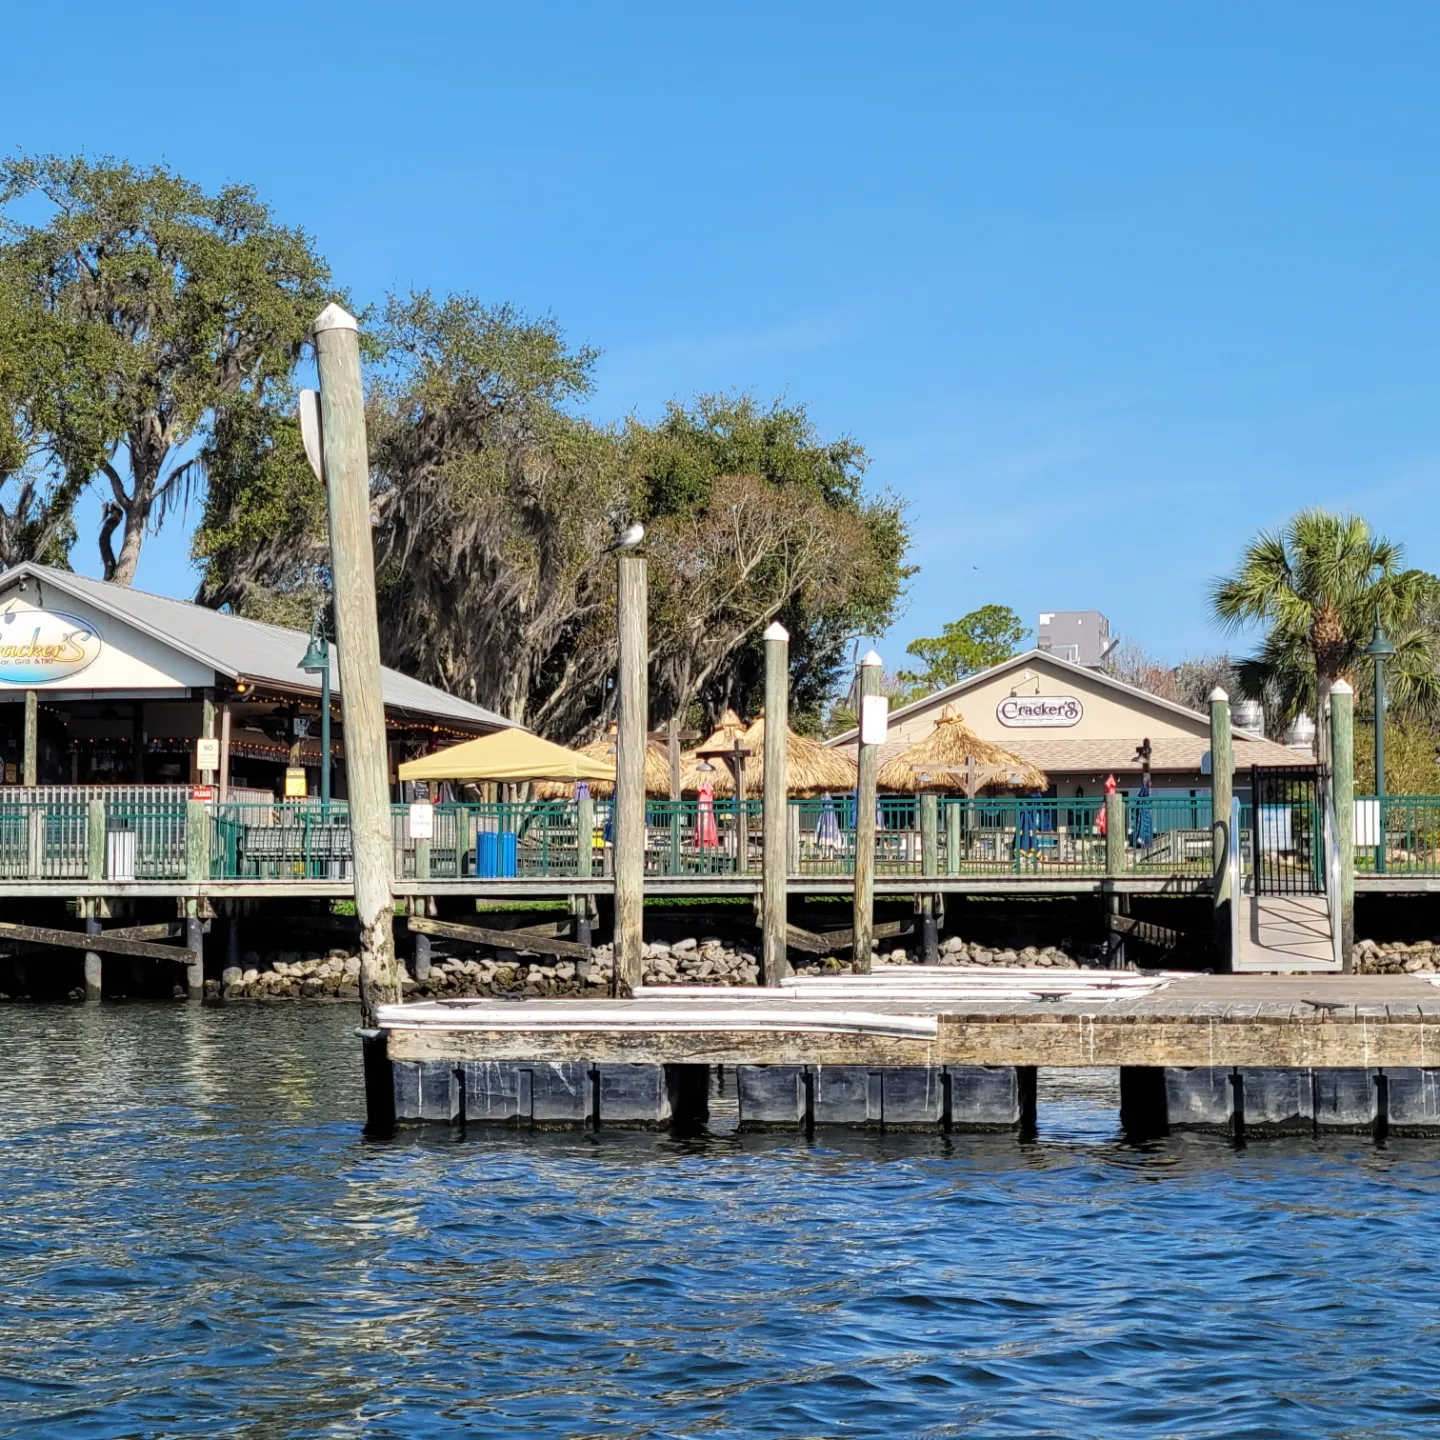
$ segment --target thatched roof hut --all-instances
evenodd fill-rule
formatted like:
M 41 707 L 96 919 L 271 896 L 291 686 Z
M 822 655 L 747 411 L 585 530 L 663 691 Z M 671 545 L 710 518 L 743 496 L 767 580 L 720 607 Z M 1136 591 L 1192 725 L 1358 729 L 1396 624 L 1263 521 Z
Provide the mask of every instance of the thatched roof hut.
M 848 792 L 856 787 L 858 779 L 856 762 L 851 756 L 791 730 L 787 739 L 788 794 L 800 796 Z M 747 761 L 746 779 L 749 793 L 763 794 L 764 784 L 763 763 L 765 720 L 762 714 L 745 730 L 741 743 L 756 753 Z
M 647 742 L 644 769 L 645 791 L 650 798 L 668 798 L 670 793 L 669 757 L 665 743 L 652 739 Z M 616 758 L 616 739 L 613 731 L 588 745 L 576 747 L 577 752 L 613 764 Z M 534 796 L 542 800 L 560 800 L 574 798 L 574 784 L 566 782 L 540 782 L 535 785 Z M 613 792 L 613 781 L 590 781 L 590 794 L 599 799 L 609 798 Z
M 750 752 L 745 759 L 746 796 L 757 797 L 764 792 L 764 746 L 765 724 L 763 715 L 746 727 L 732 711 L 727 711 L 713 735 L 684 757 L 682 787 L 685 794 L 694 794 L 707 778 L 717 796 L 732 796 L 735 786 L 729 768 L 719 756 L 711 753 L 708 760 L 714 770 L 699 770 L 700 758 L 708 752 L 733 750 L 737 739 L 741 750 Z M 854 758 L 792 731 L 788 731 L 788 794 L 801 796 L 854 790 L 858 778 Z
M 962 714 L 953 706 L 946 706 L 931 734 L 886 762 L 878 773 L 878 788 L 885 792 L 916 793 L 923 791 L 977 793 L 982 789 L 1044 789 L 1049 782 L 1045 772 L 1022 757 L 976 735 L 964 722 Z

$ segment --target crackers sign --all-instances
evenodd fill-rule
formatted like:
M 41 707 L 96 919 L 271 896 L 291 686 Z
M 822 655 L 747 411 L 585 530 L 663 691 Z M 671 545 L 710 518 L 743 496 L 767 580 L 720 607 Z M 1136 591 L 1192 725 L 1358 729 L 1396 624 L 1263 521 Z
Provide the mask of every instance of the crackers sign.
M 1082 719 L 1084 711 L 1080 700 L 1072 696 L 1011 696 L 1001 701 L 995 710 L 1000 724 L 1013 728 L 1066 728 L 1074 726 Z
M 90 622 L 65 612 L 36 609 L 15 609 L 5 613 L 0 628 L 0 682 L 30 687 L 65 679 L 85 669 L 99 657 L 102 647 L 100 635 Z

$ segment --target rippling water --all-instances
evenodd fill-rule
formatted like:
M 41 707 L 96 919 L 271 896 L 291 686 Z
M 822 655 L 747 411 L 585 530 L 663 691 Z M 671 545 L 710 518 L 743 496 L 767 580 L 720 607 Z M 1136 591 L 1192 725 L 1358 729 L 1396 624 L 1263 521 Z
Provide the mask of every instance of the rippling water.
M 1435 1435 L 1440 1422 L 1435 1374 L 1440 1278 L 1440 1143 L 1268 1142 L 1238 1152 L 1218 1138 L 1181 1138 L 1133 1149 L 1117 1137 L 1112 1075 L 1042 1084 L 1039 1137 L 771 1139 L 720 1133 L 692 1142 L 637 1136 L 363 1139 L 354 1012 L 342 1007 L 0 1008 L 0 1434 L 66 1437 L 519 1435 L 549 1437 L 910 1436 L 1203 1437 Z

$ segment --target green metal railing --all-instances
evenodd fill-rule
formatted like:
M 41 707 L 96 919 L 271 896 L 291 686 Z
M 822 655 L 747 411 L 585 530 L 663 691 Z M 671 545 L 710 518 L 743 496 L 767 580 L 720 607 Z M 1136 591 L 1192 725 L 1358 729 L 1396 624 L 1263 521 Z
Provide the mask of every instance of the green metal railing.
M 1440 875 L 1440 796 L 1418 796 L 1396 795 L 1379 799 L 1373 796 L 1357 796 L 1354 824 L 1356 871 L 1365 874 L 1377 873 L 1383 835 L 1384 873 L 1395 875 Z
M 84 803 L 11 802 L 0 804 L 0 878 L 11 880 L 83 878 L 86 873 L 88 849 L 88 810 Z
M 1103 876 L 1107 870 L 1101 799 L 972 798 L 938 798 L 934 856 L 924 854 L 922 804 L 916 797 L 881 796 L 876 804 L 876 876 Z M 590 834 L 580 834 L 581 809 L 572 801 L 435 805 L 429 841 L 411 837 L 410 806 L 392 807 L 392 862 L 399 879 L 605 878 L 613 873 L 613 826 L 610 802 L 592 801 Z M 198 808 L 174 797 L 152 800 L 125 794 L 103 802 L 73 798 L 5 801 L 0 793 L 0 882 L 100 878 L 143 882 L 187 879 L 188 821 Z M 291 802 L 232 801 L 209 805 L 210 878 L 224 881 L 349 880 L 353 874 L 348 805 L 307 800 Z M 651 877 L 758 876 L 763 865 L 763 802 L 646 801 L 645 872 Z M 1124 802 L 1125 871 L 1135 875 L 1204 877 L 1212 868 L 1210 797 L 1131 797 Z M 1387 874 L 1440 876 L 1440 796 L 1360 797 L 1356 805 L 1356 870 L 1375 874 L 1382 833 Z M 787 846 L 791 874 L 841 877 L 853 875 L 856 819 L 854 794 L 790 800 L 787 810 Z M 1255 816 L 1249 804 L 1241 806 L 1240 853 L 1245 874 L 1253 870 Z M 104 816 L 104 837 L 90 835 L 99 814 Z
M 742 804 L 733 798 L 718 798 L 712 801 L 686 800 L 646 800 L 645 873 L 657 876 L 684 876 L 759 873 L 762 862 L 763 838 L 763 801 L 749 798 Z M 606 836 L 613 838 L 613 829 Z
M 410 805 L 392 806 L 392 846 L 396 878 L 420 878 L 422 869 L 433 879 L 576 876 L 580 851 L 578 807 L 571 801 L 435 804 L 432 815 L 433 832 L 428 841 L 411 835 Z M 603 826 L 608 811 L 596 804 L 597 821 Z M 598 859 L 591 867 L 599 873 Z
M 170 800 L 153 801 L 125 798 L 110 802 L 106 807 L 106 829 L 105 868 L 107 878 L 140 881 L 173 880 L 184 879 L 186 872 L 186 835 L 187 813 L 185 804 Z
M 1210 796 L 1206 794 L 1189 797 L 1156 797 L 1128 796 L 1125 802 L 1127 846 L 1127 869 L 1134 872 L 1179 875 L 1194 874 L 1209 875 L 1213 867 L 1212 809 Z
M 350 879 L 352 854 L 348 806 L 343 802 L 294 801 L 269 803 L 229 802 L 212 810 L 211 878 L 227 880 Z
M 1104 802 L 1098 798 L 1052 799 L 1029 797 L 998 797 L 974 799 L 946 799 L 941 806 L 941 874 L 1104 875 L 1107 846 L 1103 829 Z

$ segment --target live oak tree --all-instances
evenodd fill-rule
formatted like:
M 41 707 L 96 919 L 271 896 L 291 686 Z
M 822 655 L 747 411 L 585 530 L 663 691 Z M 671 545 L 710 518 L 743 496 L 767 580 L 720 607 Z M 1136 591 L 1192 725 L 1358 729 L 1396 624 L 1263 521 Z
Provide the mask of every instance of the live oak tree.
M 332 295 L 327 267 L 303 231 L 278 225 L 249 187 L 230 185 L 211 195 L 163 166 L 140 169 L 112 159 L 41 157 L 12 159 L 0 166 L 0 281 L 21 312 L 40 312 L 48 321 L 64 368 L 59 393 L 80 403 L 52 406 L 33 432 L 48 462 L 72 486 L 98 480 L 108 495 L 99 540 L 106 578 L 132 584 L 146 532 L 157 529 L 170 509 L 203 481 L 205 458 L 222 460 L 216 417 L 228 407 L 263 406 L 288 383 L 309 323 Z
M 0 565 L 7 568 L 26 560 L 64 565 L 73 536 L 72 510 L 81 479 L 50 451 L 49 438 L 55 427 L 57 413 L 74 400 L 66 391 L 63 358 L 56 344 L 55 326 L 37 308 L 26 305 L 20 295 L 0 284 Z
M 566 741 L 596 735 L 612 715 L 615 654 L 614 565 L 604 549 L 629 519 L 645 520 L 651 580 L 652 723 L 698 708 L 712 712 L 728 701 L 753 710 L 759 683 L 759 636 L 775 617 L 791 628 L 801 711 L 810 690 L 817 711 L 851 633 L 884 628 L 903 582 L 904 522 L 898 504 L 862 491 L 863 454 L 851 442 L 820 441 L 801 409 L 735 397 L 702 398 L 689 407 L 672 406 L 658 424 L 602 425 L 574 413 L 589 391 L 596 351 L 569 346 L 556 324 L 461 295 L 440 299 L 424 293 L 392 298 L 368 331 L 377 352 L 368 409 L 382 641 L 386 661 Z M 303 609 L 324 573 L 323 506 L 283 426 L 250 424 L 247 444 L 230 446 L 230 468 L 211 466 L 211 494 L 195 550 L 206 562 L 206 596 L 256 614 Z

